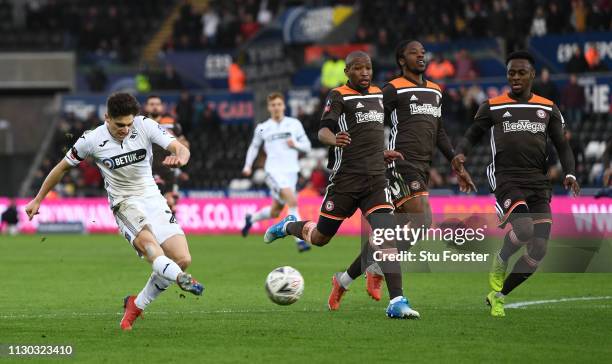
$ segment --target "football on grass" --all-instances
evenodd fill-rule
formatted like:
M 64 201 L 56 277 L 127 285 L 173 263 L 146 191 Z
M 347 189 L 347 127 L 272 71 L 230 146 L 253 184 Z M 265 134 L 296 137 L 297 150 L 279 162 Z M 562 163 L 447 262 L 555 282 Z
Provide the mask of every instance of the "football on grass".
M 289 305 L 297 301 L 302 295 L 304 288 L 304 281 L 302 275 L 295 269 L 289 266 L 283 266 L 275 269 L 268 274 L 265 286 L 268 296 L 274 303 L 281 305 Z

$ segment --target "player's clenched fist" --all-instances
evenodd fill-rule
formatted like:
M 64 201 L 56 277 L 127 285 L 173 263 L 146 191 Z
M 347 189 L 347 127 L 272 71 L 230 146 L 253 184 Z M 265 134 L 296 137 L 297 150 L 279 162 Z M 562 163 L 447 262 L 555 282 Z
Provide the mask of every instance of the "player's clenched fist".
M 177 156 L 171 155 L 166 157 L 162 163 L 164 164 L 162 165 L 172 168 L 178 168 L 183 166 L 187 163 L 185 163 Z
M 39 213 L 38 211 L 41 203 L 36 200 L 32 200 L 26 205 L 25 209 L 26 213 L 28 215 L 30 222 L 33 218 L 33 217 Z
M 336 134 L 336 136 L 335 145 L 342 148 L 350 144 L 351 142 L 350 134 L 344 131 L 342 131 Z

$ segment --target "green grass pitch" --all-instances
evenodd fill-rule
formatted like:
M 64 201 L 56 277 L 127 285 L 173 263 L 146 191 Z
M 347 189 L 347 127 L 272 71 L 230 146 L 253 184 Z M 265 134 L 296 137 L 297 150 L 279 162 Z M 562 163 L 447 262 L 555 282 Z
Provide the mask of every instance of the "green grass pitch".
M 326 305 L 332 272 L 343 270 L 359 250 L 358 238 L 336 238 L 326 247 L 298 255 L 292 240 L 285 239 L 266 246 L 258 235 L 244 239 L 238 236 L 189 236 L 193 264 L 189 271 L 207 287 L 201 299 L 187 294 L 183 299 L 174 285 L 147 309 L 144 319 L 137 321 L 133 331 L 123 333 L 119 328 L 123 296 L 139 292 L 150 274 L 150 266 L 138 258 L 127 242 L 117 235 L 72 236 L 50 235 L 43 239 L 37 235 L 12 238 L 0 235 L 0 265 L 3 279 L 0 294 L 0 344 L 71 344 L 75 355 L 66 362 L 148 363 L 163 362 L 199 363 L 272 362 L 342 363 L 347 362 L 474 362 L 490 361 L 513 362 L 606 362 L 612 357 L 612 300 L 570 301 L 529 306 L 521 309 L 507 309 L 504 320 L 490 317 L 484 303 L 488 280 L 485 273 L 407 273 L 404 277 L 405 292 L 422 317 L 420 321 L 390 320 L 384 314 L 387 301 L 375 302 L 366 295 L 363 279 L 356 281 L 345 297 L 340 312 L 327 312 Z M 507 303 L 575 297 L 612 295 L 612 274 L 537 274 L 507 298 Z M 290 306 L 276 306 L 268 300 L 263 287 L 267 272 L 280 265 L 292 265 L 305 277 L 305 292 L 300 301 Z

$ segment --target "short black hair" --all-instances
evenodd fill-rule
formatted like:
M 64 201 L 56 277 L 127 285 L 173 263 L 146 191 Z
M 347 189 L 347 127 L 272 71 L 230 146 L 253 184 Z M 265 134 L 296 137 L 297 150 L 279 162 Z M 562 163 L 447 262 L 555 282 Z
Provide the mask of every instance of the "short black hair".
M 151 99 L 155 98 L 160 99 L 161 102 L 161 97 L 159 95 L 155 94 L 151 94 L 149 95 L 148 95 L 145 101 L 146 104 L 150 99 Z
M 395 50 L 395 57 L 396 63 L 400 69 L 401 70 L 402 69 L 402 65 L 400 64 L 399 59 L 403 57 L 404 55 L 405 50 L 409 44 L 416 41 L 415 39 L 412 39 L 408 40 L 403 40 L 398 43 Z
M 532 67 L 535 67 L 535 60 L 532 55 L 528 52 L 523 50 L 519 51 L 517 51 L 510 53 L 506 59 L 506 67 L 510 61 L 514 59 L 522 59 L 526 60 L 530 63 Z
M 140 105 L 134 96 L 128 93 L 117 92 L 110 95 L 107 100 L 107 113 L 110 118 L 114 118 L 131 115 L 138 115 L 140 109 Z
M 346 66 L 349 67 L 352 65 L 357 58 L 367 58 L 371 60 L 371 58 L 369 54 L 365 52 L 360 50 L 356 50 L 351 52 L 346 56 L 345 61 Z

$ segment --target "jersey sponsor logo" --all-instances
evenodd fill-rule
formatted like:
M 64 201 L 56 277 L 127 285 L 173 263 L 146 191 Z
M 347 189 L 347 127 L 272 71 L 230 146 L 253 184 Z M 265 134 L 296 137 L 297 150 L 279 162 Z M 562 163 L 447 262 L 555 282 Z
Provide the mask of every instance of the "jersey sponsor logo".
M 107 168 L 112 170 L 120 168 L 136 163 L 140 162 L 146 158 L 146 149 L 140 149 L 138 150 L 107 158 L 102 161 Z
M 269 141 L 271 141 L 279 139 L 286 139 L 292 136 L 290 132 L 281 132 L 283 133 L 278 133 L 270 135 L 267 139 Z
M 530 132 L 534 134 L 540 132 L 545 132 L 546 126 L 544 123 L 536 122 L 532 122 L 528 120 L 519 120 L 516 122 L 503 121 L 503 127 L 504 133 L 525 131 Z
M 536 114 L 539 118 L 543 118 L 542 119 L 546 117 L 546 112 L 543 110 L 538 110 L 537 109 Z
M 382 124 L 384 121 L 384 113 L 373 110 L 371 110 L 366 113 L 364 112 L 359 112 L 355 113 L 355 118 L 356 116 L 357 123 L 362 123 L 374 121 L 378 122 Z
M 441 106 L 436 107 L 430 104 L 416 105 L 418 104 L 410 104 L 411 115 L 412 114 L 426 114 L 431 115 L 435 117 L 440 117 L 441 115 Z

